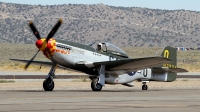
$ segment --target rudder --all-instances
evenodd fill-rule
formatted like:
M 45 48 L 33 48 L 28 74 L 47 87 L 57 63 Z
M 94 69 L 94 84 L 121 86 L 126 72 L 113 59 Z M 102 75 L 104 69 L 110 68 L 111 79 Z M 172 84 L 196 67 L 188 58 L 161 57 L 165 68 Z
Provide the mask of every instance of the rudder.
M 162 53 L 161 56 L 169 59 L 172 60 L 172 63 L 168 64 L 163 64 L 162 67 L 175 68 L 177 68 L 177 52 L 176 48 L 169 46 L 165 47 L 165 48 Z M 177 73 L 173 73 L 169 72 L 168 73 L 167 81 L 174 81 L 176 78 L 177 77 Z

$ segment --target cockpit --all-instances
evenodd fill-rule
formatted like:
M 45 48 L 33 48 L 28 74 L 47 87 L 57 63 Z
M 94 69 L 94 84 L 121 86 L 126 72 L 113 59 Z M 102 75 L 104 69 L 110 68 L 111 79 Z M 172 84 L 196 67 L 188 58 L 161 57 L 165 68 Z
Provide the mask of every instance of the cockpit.
M 124 57 L 128 57 L 128 56 L 123 50 L 116 46 L 110 43 L 106 42 L 104 43 L 98 43 L 97 45 L 97 49 L 95 49 L 102 52 L 106 52 L 108 54 L 112 54 Z

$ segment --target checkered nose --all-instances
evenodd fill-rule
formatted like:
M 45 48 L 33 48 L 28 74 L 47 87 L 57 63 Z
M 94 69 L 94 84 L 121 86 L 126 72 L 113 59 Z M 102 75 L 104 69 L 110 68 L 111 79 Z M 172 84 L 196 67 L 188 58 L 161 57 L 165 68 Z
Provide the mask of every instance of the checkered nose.
M 56 43 L 55 39 L 51 38 L 48 42 L 46 48 L 46 49 L 51 51 L 52 53 L 53 51 L 54 50 L 55 50 Z

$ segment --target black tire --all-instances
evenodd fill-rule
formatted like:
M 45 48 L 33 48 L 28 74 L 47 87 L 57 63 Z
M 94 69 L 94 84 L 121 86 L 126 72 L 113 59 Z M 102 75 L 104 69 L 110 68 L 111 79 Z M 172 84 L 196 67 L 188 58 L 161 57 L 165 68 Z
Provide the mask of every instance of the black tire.
M 147 85 L 143 85 L 142 88 L 142 90 L 147 90 L 148 88 L 148 86 Z
M 44 90 L 47 91 L 52 91 L 54 88 L 54 81 L 53 81 L 50 79 L 46 79 L 45 81 L 44 79 L 43 86 Z
M 91 87 L 93 91 L 101 91 L 102 87 L 102 85 L 98 83 L 98 78 L 94 78 L 96 79 L 93 79 L 91 83 Z

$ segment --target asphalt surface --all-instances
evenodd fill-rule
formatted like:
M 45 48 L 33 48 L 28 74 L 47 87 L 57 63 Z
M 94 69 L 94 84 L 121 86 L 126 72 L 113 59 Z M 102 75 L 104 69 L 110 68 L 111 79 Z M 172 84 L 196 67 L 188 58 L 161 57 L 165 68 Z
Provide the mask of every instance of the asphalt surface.
M 200 90 L 198 89 L 154 89 L 145 91 L 137 89 L 127 90 L 122 90 L 118 89 L 116 90 L 106 90 L 99 92 L 94 92 L 90 90 L 57 90 L 50 92 L 46 92 L 42 90 L 0 90 L 0 111 L 3 112 L 62 112 L 103 112 L 101 111 L 108 112 L 135 112 L 133 111 L 142 112 L 200 112 Z

